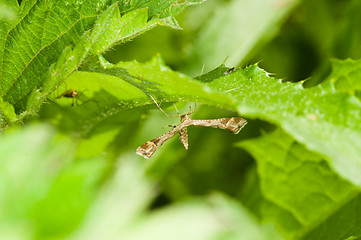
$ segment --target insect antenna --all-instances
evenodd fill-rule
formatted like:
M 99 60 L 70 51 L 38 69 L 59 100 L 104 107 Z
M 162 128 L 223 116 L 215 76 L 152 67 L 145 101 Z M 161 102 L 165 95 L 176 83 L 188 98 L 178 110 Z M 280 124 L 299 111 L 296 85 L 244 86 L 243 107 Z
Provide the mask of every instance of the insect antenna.
M 146 94 L 153 100 L 156 105 L 161 111 L 161 112 L 167 116 L 168 117 L 180 117 L 179 114 L 178 110 L 175 105 L 174 103 L 173 103 L 176 109 L 178 115 L 177 116 L 173 115 L 168 115 L 159 105 L 153 96 L 148 93 Z

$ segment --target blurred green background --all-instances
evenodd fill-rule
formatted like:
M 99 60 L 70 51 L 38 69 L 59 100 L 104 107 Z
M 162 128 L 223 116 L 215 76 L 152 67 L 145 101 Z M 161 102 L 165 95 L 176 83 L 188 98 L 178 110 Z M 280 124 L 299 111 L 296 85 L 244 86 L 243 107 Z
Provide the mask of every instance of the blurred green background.
M 358 59 L 360 55 L 361 34 L 359 29 L 361 18 L 359 13 L 361 6 L 360 1 L 352 0 L 321 0 L 317 1 L 307 0 L 277 0 L 272 1 L 262 0 L 249 1 L 210 0 L 200 5 L 189 8 L 177 18 L 183 30 L 179 31 L 162 27 L 154 29 L 123 45 L 118 46 L 106 54 L 106 58 L 112 62 L 136 59 L 140 61 L 150 60 L 154 55 L 159 53 L 168 65 L 176 70 L 192 76 L 199 75 L 204 64 L 204 72 L 211 70 L 223 63 L 230 67 L 235 66 L 243 67 L 253 63 L 260 62 L 260 66 L 277 77 L 290 81 L 298 81 L 307 79 L 313 76 L 319 81 L 329 73 L 329 58 L 336 58 L 342 59 L 349 58 Z

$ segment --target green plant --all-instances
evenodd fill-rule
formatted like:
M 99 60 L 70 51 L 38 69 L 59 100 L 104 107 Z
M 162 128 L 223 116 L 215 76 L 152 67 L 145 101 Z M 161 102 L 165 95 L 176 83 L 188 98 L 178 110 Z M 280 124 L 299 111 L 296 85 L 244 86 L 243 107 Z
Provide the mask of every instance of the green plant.
M 361 169 L 361 111 L 360 92 L 361 60 L 335 59 L 361 56 L 361 35 L 359 29 L 361 3 L 350 0 L 342 3 L 324 0 L 314 3 L 310 0 L 266 1 L 210 1 L 188 9 L 178 17 L 185 27 L 182 32 L 175 18 L 189 6 L 199 4 L 201 0 L 137 1 L 47 1 L 23 0 L 20 5 L 14 0 L 1 3 L 0 20 L 0 122 L 2 133 L 0 139 L 0 238 L 5 239 L 307 239 L 356 239 L 360 237 Z M 162 127 L 173 121 L 160 113 L 149 94 L 167 111 L 174 110 L 173 103 L 187 111 L 186 103 L 196 102 L 199 107 L 193 118 L 214 118 L 240 115 L 250 122 L 237 136 L 218 130 L 189 128 L 190 148 L 187 152 L 176 139 L 169 140 L 149 161 L 134 154 L 137 146 L 163 133 Z M 222 63 L 226 59 L 228 65 L 246 65 L 232 71 Z M 315 61 L 312 69 L 308 68 L 310 59 Z M 138 62 L 134 58 L 143 59 L 148 57 L 148 61 Z M 280 76 L 274 76 L 266 71 L 275 71 Z M 167 27 L 150 31 L 157 26 Z M 158 47 L 159 55 L 151 47 Z

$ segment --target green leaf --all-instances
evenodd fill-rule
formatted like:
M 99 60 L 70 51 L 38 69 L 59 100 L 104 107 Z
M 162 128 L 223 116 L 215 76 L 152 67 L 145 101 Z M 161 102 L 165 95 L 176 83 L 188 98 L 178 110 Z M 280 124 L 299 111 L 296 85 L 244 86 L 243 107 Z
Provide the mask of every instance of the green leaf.
M 76 131 L 84 135 L 88 134 L 94 126 L 107 119 L 125 110 L 151 104 L 154 109 L 155 105 L 149 94 L 159 102 L 192 101 L 206 102 L 217 106 L 221 105 L 231 107 L 231 100 L 226 96 L 219 95 L 200 83 L 182 74 L 173 71 L 164 65 L 160 58 L 155 58 L 151 61 L 147 63 L 127 62 L 122 62 L 115 65 L 106 62 L 101 58 L 102 63 L 107 66 L 92 65 L 87 69 L 83 69 L 71 75 L 67 82 L 67 89 L 65 87 L 60 87 L 61 91 L 65 91 L 68 89 L 74 89 L 79 92 L 78 106 L 70 108 L 72 100 L 64 98 L 56 99 L 56 102 L 61 105 L 66 109 L 63 114 L 70 117 L 76 122 L 73 126 Z M 134 116 L 123 114 L 123 122 L 127 121 L 127 118 L 134 119 Z
M 82 91 L 88 89 L 84 94 L 89 100 L 74 111 L 74 116 L 81 115 L 90 123 L 84 125 L 84 129 L 91 129 L 92 125 L 109 116 L 123 110 L 154 103 L 148 94 L 152 95 L 158 102 L 195 101 L 236 110 L 246 117 L 263 119 L 279 125 L 289 134 L 308 148 L 323 155 L 330 161 L 330 165 L 342 176 L 356 185 L 361 186 L 361 178 L 358 172 L 360 168 L 359 158 L 360 154 L 361 130 L 357 120 L 361 113 L 361 105 L 359 99 L 353 95 L 346 92 L 340 92 L 334 89 L 333 82 L 326 81 L 322 86 L 304 89 L 301 83 L 294 83 L 284 82 L 270 77 L 268 73 L 254 65 L 246 68 L 223 72 L 223 67 L 199 78 L 203 83 L 195 81 L 181 74 L 172 71 L 163 64 L 159 59 L 155 59 L 148 63 L 142 64 L 135 62 L 122 62 L 116 65 L 112 65 L 100 59 L 104 66 L 91 64 L 86 70 L 99 73 L 80 72 L 84 77 L 77 76 L 71 79 L 72 88 Z M 84 108 L 84 111 L 78 110 Z M 343 141 L 339 141 L 340 137 Z
M 350 59 L 342 60 L 334 59 L 330 62 L 332 62 L 333 71 L 328 78 L 328 81 L 332 82 L 337 90 L 341 92 L 348 92 L 352 93 L 358 90 L 361 90 L 361 81 L 358 80 L 361 78 L 361 60 L 354 60 Z
M 280 126 L 290 135 L 309 149 L 319 153 L 326 157 L 330 162 L 331 167 L 343 177 L 358 186 L 361 186 L 361 164 L 360 159 L 361 151 L 359 147 L 361 142 L 361 130 L 358 120 L 361 114 L 361 103 L 359 99 L 352 94 L 336 91 L 332 82 L 327 82 L 320 86 L 306 89 L 302 87 L 302 83 L 296 83 L 284 82 L 270 77 L 268 73 L 254 65 L 241 70 L 234 71 L 229 75 L 216 79 L 206 85 L 211 88 L 232 97 L 237 103 L 238 112 L 243 115 L 253 118 L 260 118 L 274 123 Z
M 50 65 L 55 62 L 65 46 L 76 43 L 83 32 L 91 27 L 97 16 L 105 6 L 101 5 L 97 6 L 97 1 L 88 2 L 82 5 L 77 4 L 76 1 L 70 2 L 59 2 L 55 4 L 54 1 L 43 2 L 25 1 L 23 7 L 24 7 L 20 21 L 15 24 L 5 32 L 1 33 L 3 40 L 1 51 L 1 96 L 7 101 L 14 104 L 22 99 L 30 93 L 34 87 L 40 87 L 46 76 Z
M 278 221 L 285 235 L 293 235 L 302 229 L 309 228 L 319 221 L 325 216 L 339 208 L 341 204 L 346 204 L 349 197 L 360 191 L 344 180 L 339 178 L 328 166 L 326 162 L 317 154 L 309 151 L 282 131 L 278 130 L 270 134 L 254 139 L 244 141 L 239 143 L 239 146 L 250 152 L 257 162 L 257 171 L 259 176 L 262 195 L 270 202 L 280 208 L 277 212 L 281 213 L 284 211 L 292 215 L 299 225 L 299 229 L 295 229 L 293 225 L 287 225 L 289 221 L 286 214 L 284 218 L 276 217 L 278 214 L 268 212 L 269 216 L 262 216 L 262 218 L 273 219 L 273 221 Z
M 0 43 L 1 48 L 0 67 L 0 93 L 4 100 L 15 106 L 17 113 L 28 110 L 24 115 L 35 115 L 42 103 L 56 87 L 75 71 L 86 61 L 90 60 L 94 55 L 105 51 L 115 44 L 120 44 L 153 27 L 160 24 L 178 28 L 179 27 L 172 17 L 189 5 L 200 1 L 185 2 L 169 1 L 164 2 L 158 1 L 151 1 L 116 3 L 100 1 L 81 2 L 73 0 L 64 2 L 50 1 L 26 1 L 22 3 L 21 19 L 12 25 L 6 24 L 1 24 Z M 42 88 L 41 93 L 37 93 L 37 89 Z
M 255 167 L 249 170 L 247 174 L 239 194 L 240 199 L 242 203 L 258 217 L 262 223 L 267 223 L 272 222 L 283 236 L 286 239 L 290 239 L 303 229 L 303 225 L 296 219 L 292 212 L 289 211 L 281 206 L 276 205 L 276 204 L 269 200 L 263 195 L 260 184 L 260 178 Z
M 354 239 L 360 239 L 361 235 L 360 226 L 361 217 L 357 213 L 361 211 L 361 193 L 356 193 L 351 196 L 341 205 L 333 212 L 328 216 L 327 216 L 318 223 L 305 231 L 298 235 L 299 239 L 309 240 L 324 239 L 328 239 L 332 240 L 341 239 L 349 240 Z

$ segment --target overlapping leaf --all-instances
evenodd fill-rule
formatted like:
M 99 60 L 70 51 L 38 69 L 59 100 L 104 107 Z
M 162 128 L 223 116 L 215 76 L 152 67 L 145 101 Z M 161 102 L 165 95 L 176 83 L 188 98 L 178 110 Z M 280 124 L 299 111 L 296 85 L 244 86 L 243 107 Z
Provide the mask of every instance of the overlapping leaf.
M 218 106 L 227 106 L 232 109 L 232 101 L 229 97 L 221 95 L 209 89 L 199 82 L 192 79 L 184 75 L 173 71 L 164 65 L 160 58 L 156 57 L 151 61 L 147 63 L 127 62 L 122 62 L 116 65 L 113 65 L 101 59 L 104 65 L 93 65 L 74 74 L 67 80 L 67 88 L 76 89 L 80 94 L 78 107 L 70 108 L 72 100 L 63 98 L 56 101 L 66 108 L 70 116 L 77 121 L 76 128 L 77 132 L 87 133 L 98 123 L 113 116 L 118 113 L 125 110 L 135 108 L 154 103 L 150 96 L 156 98 L 158 102 L 194 101 L 205 102 Z M 63 91 L 67 90 L 63 84 L 59 89 Z M 127 115 L 122 114 L 126 122 Z
M 142 64 L 131 62 L 120 63 L 114 66 L 91 68 L 87 71 L 101 72 L 102 76 L 98 75 L 98 79 L 108 76 L 115 76 L 108 84 L 126 84 L 129 89 L 122 87 L 122 91 L 117 88 L 111 90 L 105 89 L 107 93 L 113 92 L 114 99 L 119 105 L 121 100 L 123 106 L 133 102 L 129 107 L 141 106 L 153 102 L 146 94 L 152 94 L 160 101 L 168 102 L 181 100 L 186 101 L 196 101 L 238 110 L 241 115 L 267 120 L 279 125 L 289 134 L 308 148 L 325 156 L 335 170 L 343 177 L 361 187 L 361 178 L 358 173 L 361 169 L 360 150 L 359 146 L 361 142 L 361 129 L 358 123 L 361 115 L 361 102 L 355 95 L 335 89 L 332 81 L 327 81 L 321 86 L 306 89 L 302 87 L 302 83 L 295 83 L 283 82 L 270 77 L 268 73 L 254 65 L 242 70 L 227 71 L 223 67 L 199 78 L 200 83 L 170 70 L 157 60 L 153 60 L 153 62 Z M 127 92 L 133 97 L 127 98 Z M 98 98 L 93 94 L 92 98 Z M 83 88 L 88 88 L 83 84 Z
M 261 193 L 266 200 L 260 202 L 260 205 L 266 205 L 266 201 L 272 202 L 268 207 L 264 207 L 260 214 L 262 219 L 274 221 L 286 236 L 291 236 L 295 234 L 301 235 L 301 230 L 314 228 L 317 223 L 323 221 L 324 217 L 333 212 L 341 206 L 348 206 L 354 195 L 359 194 L 359 190 L 351 184 L 342 179 L 330 169 L 326 162 L 317 154 L 310 152 L 282 131 L 278 130 L 270 134 L 259 138 L 240 142 L 239 146 L 243 147 L 252 154 L 257 162 L 257 169 L 260 181 Z M 290 214 L 296 223 L 291 224 L 289 217 L 286 213 Z M 353 220 L 350 219 L 350 225 L 354 225 Z
M 200 1 L 128 1 L 123 3 L 108 1 L 88 1 L 84 2 L 74 1 L 30 1 L 23 1 L 19 11 L 20 19 L 16 22 L 9 23 L 1 22 L 0 45 L 1 49 L 0 60 L 0 94 L 4 100 L 15 106 L 18 113 L 27 109 L 29 114 L 34 114 L 50 93 L 73 72 L 80 67 L 82 63 L 96 54 L 103 52 L 116 43 L 121 43 L 159 24 L 167 25 L 176 28 L 180 28 L 172 17 L 189 5 Z M 43 86 L 42 93 L 34 93 L 34 89 L 38 89 Z M 28 101 L 28 96 L 32 91 L 34 96 Z M 49 75 L 49 67 L 55 63 L 57 64 L 51 68 Z
M 361 140 L 361 129 L 359 124 L 361 113 L 361 102 L 356 96 L 347 92 L 341 92 L 336 90 L 332 82 L 327 81 L 322 85 L 312 88 L 306 89 L 302 87 L 302 83 L 295 83 L 283 82 L 270 77 L 268 73 L 260 69 L 256 66 L 251 66 L 243 70 L 240 70 L 221 78 L 214 80 L 207 85 L 213 89 L 233 97 L 237 102 L 238 112 L 249 116 L 268 120 L 279 125 L 289 134 L 308 148 L 325 156 L 329 160 L 332 167 L 343 177 L 361 187 L 361 178 L 359 173 L 361 170 L 360 146 Z

